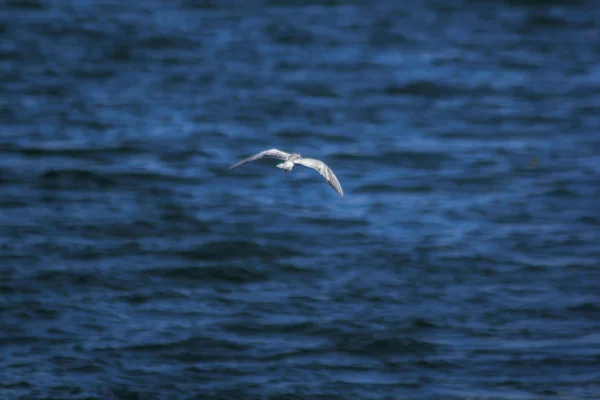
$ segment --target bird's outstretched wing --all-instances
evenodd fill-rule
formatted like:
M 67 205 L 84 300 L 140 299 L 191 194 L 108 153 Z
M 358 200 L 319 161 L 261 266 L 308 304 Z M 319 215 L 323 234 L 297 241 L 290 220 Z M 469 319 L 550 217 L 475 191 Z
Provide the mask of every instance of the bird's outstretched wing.
M 252 156 L 242 160 L 235 164 L 228 169 L 232 169 L 243 164 L 259 159 L 264 158 L 274 158 L 278 159 L 285 160 L 291 155 L 276 149 L 269 149 L 271 150 L 266 150 L 256 154 Z
M 312 168 L 318 171 L 327 181 L 330 186 L 338 193 L 343 197 L 343 191 L 341 186 L 338 180 L 331 169 L 324 163 L 319 160 L 307 158 L 301 158 L 297 160 L 296 159 L 295 163 L 303 165 L 307 167 Z

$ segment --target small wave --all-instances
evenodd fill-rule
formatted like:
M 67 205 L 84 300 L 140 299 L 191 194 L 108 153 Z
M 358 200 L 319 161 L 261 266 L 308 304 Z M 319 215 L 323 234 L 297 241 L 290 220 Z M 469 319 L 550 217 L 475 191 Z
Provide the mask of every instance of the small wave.
M 222 359 L 227 359 L 251 348 L 251 346 L 228 340 L 211 337 L 192 337 L 183 340 L 167 342 L 154 342 L 131 345 L 119 348 L 119 350 L 128 350 L 139 353 L 149 353 L 153 355 L 160 354 L 164 357 L 171 357 L 178 360 L 178 362 L 189 360 L 197 361 L 203 359 L 215 360 Z
M 461 88 L 427 81 L 418 81 L 414 82 L 410 82 L 403 85 L 395 84 L 389 85 L 383 88 L 382 93 L 391 96 L 402 96 L 406 95 L 439 98 L 445 96 L 456 96 L 461 90 Z
M 397 166 L 406 166 L 411 168 L 429 170 L 434 170 L 442 168 L 444 164 L 455 160 L 455 156 L 449 154 L 444 152 L 430 151 L 400 150 L 391 150 L 372 154 L 340 153 L 333 156 L 337 160 L 351 162 L 371 162 L 381 164 Z
M 183 8 L 193 10 L 213 10 L 218 9 L 222 6 L 218 0 L 182 0 L 181 5 Z
M 343 1 L 339 0 L 267 0 L 267 6 L 272 7 L 299 7 L 301 8 L 313 6 L 328 7 L 332 7 L 339 6 L 345 4 Z
M 10 0 L 5 4 L 11 8 L 25 10 L 40 10 L 48 8 L 49 4 L 44 1 L 32 0 Z
M 572 312 L 580 312 L 586 314 L 600 314 L 600 304 L 596 303 L 588 302 L 583 302 L 583 303 L 567 308 Z
M 270 276 L 265 272 L 261 272 L 259 269 L 251 267 L 237 267 L 229 265 L 224 266 L 220 265 L 216 266 L 191 266 L 155 268 L 143 271 L 145 274 L 169 280 L 187 281 L 194 282 L 223 282 L 237 284 L 241 284 L 269 280 Z
M 306 45 L 312 43 L 314 39 L 312 32 L 306 29 L 279 22 L 269 24 L 265 29 L 266 34 L 276 43 L 282 44 L 301 45 Z
M 62 188 L 71 189 L 108 188 L 117 186 L 117 182 L 99 173 L 87 170 L 73 169 L 66 169 L 60 170 L 50 169 L 42 174 L 38 180 L 38 185 L 45 188 Z
M 31 157 L 43 157 L 54 156 L 74 158 L 86 158 L 104 156 L 116 156 L 132 154 L 139 154 L 143 149 L 143 143 L 127 142 L 112 145 L 108 144 L 104 145 L 100 145 L 88 143 L 79 144 L 64 142 L 59 143 L 47 143 L 43 145 L 27 143 L 28 144 L 9 144 L 5 146 L 4 151 L 16 153 Z
M 398 187 L 393 185 L 385 184 L 368 184 L 364 185 L 359 185 L 353 192 L 357 194 L 362 194 L 366 193 L 379 194 L 398 192 Z
M 546 12 L 542 13 L 536 13 L 527 17 L 525 24 L 540 27 L 549 27 L 553 28 L 558 27 L 565 27 L 569 25 L 569 23 L 566 19 L 562 18 L 557 15 L 551 15 Z
M 337 98 L 339 95 L 330 85 L 324 82 L 298 82 L 296 83 L 288 83 L 286 86 L 290 89 L 301 95 L 304 95 L 312 97 Z
M 84 271 L 82 270 L 77 271 L 71 270 L 41 270 L 31 277 L 32 281 L 41 288 L 57 288 L 63 291 L 65 287 L 70 291 L 79 289 L 84 290 L 88 290 L 92 287 L 96 286 L 115 289 L 114 279 L 110 277 L 106 277 L 101 273 L 95 270 Z
M 256 323 L 252 324 L 246 322 L 242 323 L 230 323 L 222 324 L 221 326 L 224 330 L 238 334 L 242 334 L 246 335 L 251 334 L 265 334 L 265 332 L 275 332 L 289 334 L 293 334 L 295 333 L 304 335 L 330 333 L 332 331 L 325 328 L 321 325 L 313 322 L 302 322 L 280 323 L 260 324 Z
M 248 259 L 256 258 L 261 259 L 272 259 L 278 257 L 289 257 L 302 255 L 299 252 L 287 246 L 279 246 L 274 244 L 267 246 L 261 246 L 251 241 L 240 241 L 227 241 L 207 243 L 196 249 L 179 252 L 180 255 L 191 260 L 224 261 L 235 259 L 237 258 Z
M 349 218 L 345 219 L 339 219 L 323 217 L 313 216 L 302 216 L 301 219 L 302 220 L 317 226 L 321 226 L 326 227 L 330 229 L 340 229 L 349 230 L 355 228 L 363 228 L 367 226 L 367 222 L 362 219 L 353 219 Z
M 348 336 L 336 342 L 336 348 L 340 351 L 357 354 L 372 355 L 423 355 L 435 353 L 437 346 L 431 343 L 411 338 L 399 338 L 395 337 L 381 338 L 376 339 L 370 338 Z

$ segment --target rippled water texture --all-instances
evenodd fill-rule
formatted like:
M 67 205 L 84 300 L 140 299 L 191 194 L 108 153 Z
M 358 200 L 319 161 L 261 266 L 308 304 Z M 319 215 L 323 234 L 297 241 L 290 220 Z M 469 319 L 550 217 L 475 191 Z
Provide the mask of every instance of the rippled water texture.
M 600 399 L 600 29 L 597 1 L 524 0 L 400 1 L 392 0 L 148 1 L 8 0 L 0 5 L 1 124 L 0 143 L 0 399 Z M 315 171 L 299 166 L 287 175 L 266 159 L 228 171 L 235 161 L 270 147 L 324 160 L 336 173 L 346 193 L 340 198 Z

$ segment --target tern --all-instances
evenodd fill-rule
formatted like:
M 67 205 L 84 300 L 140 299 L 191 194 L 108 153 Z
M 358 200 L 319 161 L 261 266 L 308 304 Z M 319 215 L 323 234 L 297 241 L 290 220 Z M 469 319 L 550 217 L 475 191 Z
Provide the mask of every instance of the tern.
M 275 149 L 269 149 L 271 150 L 266 150 L 244 159 L 233 165 L 228 169 L 232 169 L 249 162 L 264 158 L 273 158 L 285 161 L 275 166 L 282 169 L 287 172 L 291 171 L 295 164 L 299 164 L 316 170 L 324 177 L 329 185 L 341 196 L 343 196 L 343 190 L 338 180 L 331 169 L 326 164 L 319 160 L 308 158 L 303 158 L 300 154 L 294 153 L 288 153 Z

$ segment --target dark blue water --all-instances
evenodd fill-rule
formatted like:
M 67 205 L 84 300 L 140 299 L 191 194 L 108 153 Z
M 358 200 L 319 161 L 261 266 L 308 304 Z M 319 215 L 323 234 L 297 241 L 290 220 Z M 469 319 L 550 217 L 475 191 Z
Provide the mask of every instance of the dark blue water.
M 400 1 L 392 0 L 148 1 L 10 0 L 0 6 L 0 399 L 600 399 L 600 7 L 596 1 Z M 340 198 L 316 172 L 299 166 L 286 175 L 267 160 L 227 171 L 238 160 L 271 146 L 323 160 L 335 171 L 346 193 Z

